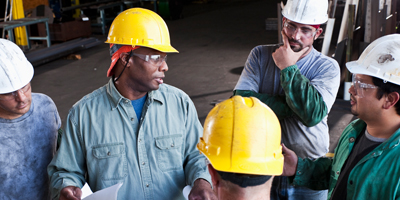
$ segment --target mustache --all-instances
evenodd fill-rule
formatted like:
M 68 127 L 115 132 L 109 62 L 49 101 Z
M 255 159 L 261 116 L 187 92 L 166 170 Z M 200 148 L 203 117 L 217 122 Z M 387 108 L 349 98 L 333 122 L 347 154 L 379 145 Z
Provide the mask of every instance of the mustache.
M 288 39 L 289 42 L 294 43 L 301 45 L 303 44 L 300 42 L 300 41 L 292 39 Z

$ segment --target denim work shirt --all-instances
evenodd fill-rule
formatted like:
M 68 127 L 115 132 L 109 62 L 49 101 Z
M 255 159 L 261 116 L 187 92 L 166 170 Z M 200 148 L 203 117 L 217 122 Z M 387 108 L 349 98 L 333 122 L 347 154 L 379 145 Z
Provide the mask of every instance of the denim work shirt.
M 75 104 L 70 110 L 59 150 L 49 166 L 48 171 L 51 180 L 50 187 L 53 198 L 57 198 L 61 189 L 67 186 L 75 186 L 81 188 L 86 181 L 94 192 L 122 182 L 123 184 L 118 193 L 118 199 L 144 199 L 148 200 L 157 199 L 184 199 L 182 192 L 185 185 L 192 185 L 196 179 L 202 178 L 211 183 L 211 179 L 205 163 L 205 157 L 197 150 L 196 145 L 202 135 L 202 127 L 200 123 L 193 103 L 185 92 L 166 84 L 160 85 L 159 89 L 149 92 L 144 105 L 140 124 L 130 100 L 120 95 L 111 79 L 108 84 L 87 95 Z
M 395 200 L 400 199 L 400 133 L 399 128 L 391 137 L 381 144 L 360 160 L 354 168 L 350 172 L 347 183 L 347 200 L 357 200 L 376 199 Z M 335 150 L 335 155 L 333 159 L 325 158 L 320 158 L 314 161 L 309 159 L 299 159 L 296 175 L 294 177 L 293 184 L 319 190 L 322 189 L 329 189 L 328 198 L 329 200 L 335 187 L 342 168 L 353 148 L 357 137 L 364 132 L 366 125 L 364 121 L 357 119 L 348 125 L 343 132 L 339 140 L 338 145 Z

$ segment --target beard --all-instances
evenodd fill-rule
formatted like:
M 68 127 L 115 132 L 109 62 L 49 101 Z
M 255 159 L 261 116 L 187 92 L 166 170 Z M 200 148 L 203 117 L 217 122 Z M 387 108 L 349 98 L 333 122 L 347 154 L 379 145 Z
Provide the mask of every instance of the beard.
M 298 45 L 299 46 L 294 46 L 290 45 L 291 49 L 295 52 L 297 52 L 301 51 L 304 47 L 304 46 L 300 41 L 292 40 L 294 39 L 289 39 L 289 43 L 294 43 Z

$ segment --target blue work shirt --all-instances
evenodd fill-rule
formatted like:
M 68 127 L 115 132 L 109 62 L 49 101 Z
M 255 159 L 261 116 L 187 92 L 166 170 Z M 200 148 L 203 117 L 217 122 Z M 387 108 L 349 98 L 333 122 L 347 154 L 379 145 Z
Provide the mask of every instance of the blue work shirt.
M 201 178 L 211 182 L 210 176 L 207 170 L 204 156 L 197 150 L 196 145 L 202 135 L 202 127 L 200 123 L 193 103 L 185 92 L 166 84 L 160 85 L 159 89 L 149 92 L 142 113 L 141 120 L 136 119 L 136 114 L 130 100 L 120 95 L 111 79 L 108 84 L 87 95 L 75 104 L 70 110 L 59 150 L 49 166 L 48 171 L 51 181 L 50 185 L 52 196 L 58 198 L 60 190 L 67 186 L 82 187 L 86 180 L 94 192 L 111 186 L 118 183 L 124 182 L 118 193 L 118 199 L 184 199 L 182 192 L 185 185 L 192 185 L 196 179 Z

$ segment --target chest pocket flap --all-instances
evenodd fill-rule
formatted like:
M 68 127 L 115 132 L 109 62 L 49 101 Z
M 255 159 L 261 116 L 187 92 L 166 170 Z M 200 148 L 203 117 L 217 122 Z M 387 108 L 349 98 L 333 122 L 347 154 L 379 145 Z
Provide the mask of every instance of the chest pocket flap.
M 122 143 L 118 143 L 114 144 L 102 145 L 94 147 L 93 148 L 93 156 L 97 158 L 98 159 L 109 158 L 113 157 L 117 157 L 123 154 L 124 152 L 124 147 Z
M 180 134 L 175 134 L 173 135 L 163 136 L 156 138 L 156 145 L 159 149 L 163 150 L 170 149 L 179 148 L 182 144 L 182 135 Z

